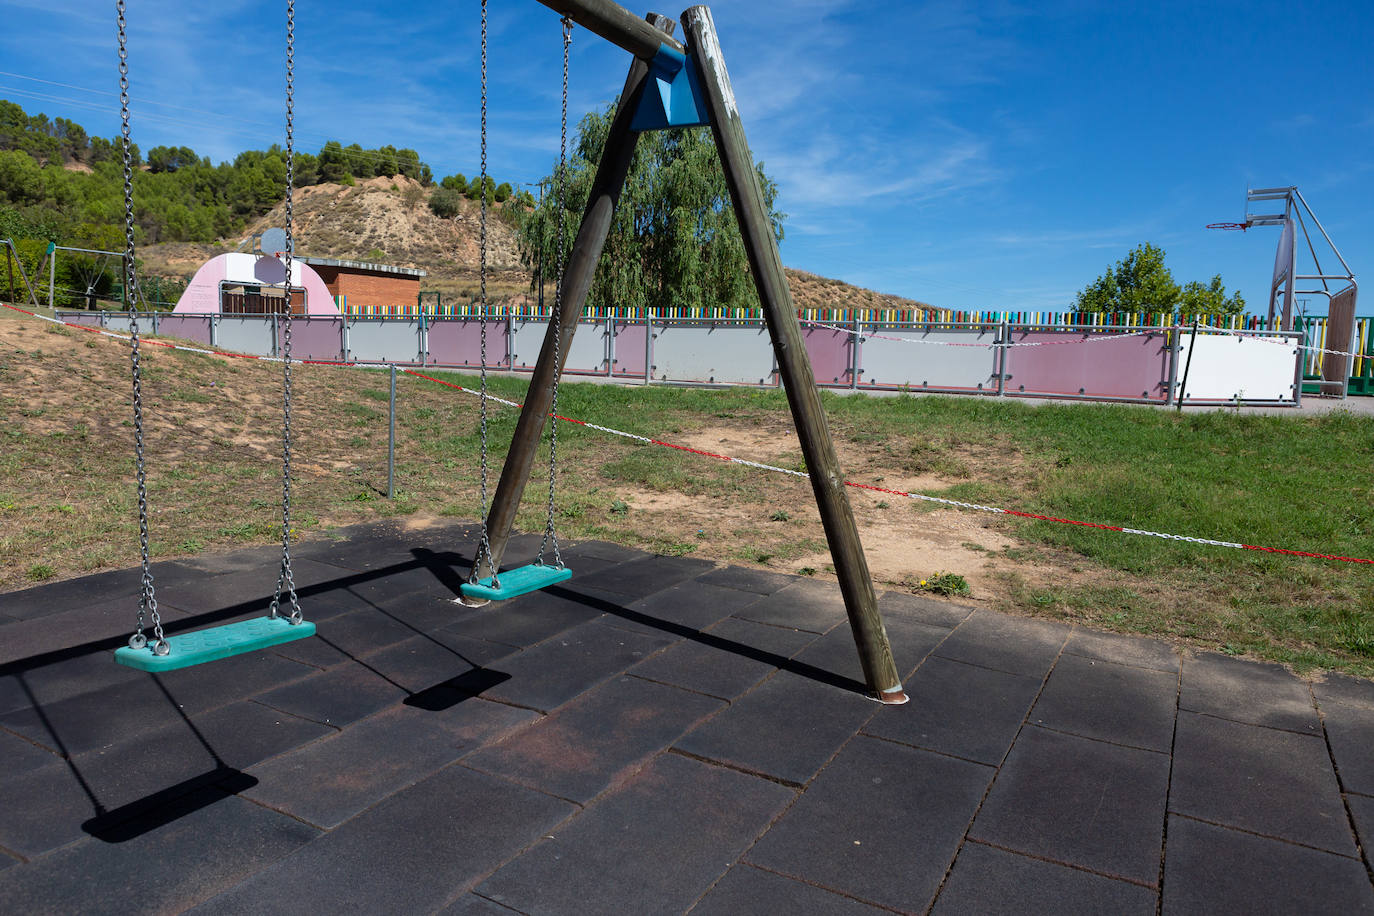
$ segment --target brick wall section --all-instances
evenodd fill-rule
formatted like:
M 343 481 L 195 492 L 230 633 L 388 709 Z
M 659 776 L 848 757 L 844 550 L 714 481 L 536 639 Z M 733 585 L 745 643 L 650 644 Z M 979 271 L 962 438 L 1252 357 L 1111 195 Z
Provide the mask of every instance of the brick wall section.
M 312 265 L 314 270 L 320 275 L 333 296 L 346 296 L 349 308 L 367 306 L 415 305 L 420 288 L 420 278 L 362 271 L 351 267 Z

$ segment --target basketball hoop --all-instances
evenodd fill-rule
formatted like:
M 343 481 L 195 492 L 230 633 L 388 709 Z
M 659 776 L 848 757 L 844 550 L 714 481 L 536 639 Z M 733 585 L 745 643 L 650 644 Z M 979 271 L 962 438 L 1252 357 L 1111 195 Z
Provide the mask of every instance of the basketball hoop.
M 1207 229 L 1226 230 L 1233 231 L 1235 230 L 1246 231 L 1248 227 L 1248 223 L 1238 222 L 1216 222 L 1206 226 Z

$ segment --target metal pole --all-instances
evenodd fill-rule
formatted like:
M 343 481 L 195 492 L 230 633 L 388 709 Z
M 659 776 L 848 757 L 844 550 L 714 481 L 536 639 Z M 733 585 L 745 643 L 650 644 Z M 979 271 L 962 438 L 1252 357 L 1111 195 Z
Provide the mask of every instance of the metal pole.
M 997 350 L 995 357 L 995 363 L 997 374 L 997 393 L 999 397 L 1005 396 L 1005 385 L 1007 377 L 1008 347 L 1010 340 L 1010 327 L 1004 314 L 1000 321 L 996 340 Z
M 629 128 L 650 68 L 643 60 L 633 60 L 608 135 L 579 231 L 564 271 L 557 351 L 565 362 L 611 223 L 612 217 L 627 175 L 639 135 Z M 487 530 L 492 563 L 499 567 L 534 460 L 552 402 L 553 384 L 563 365 L 555 365 L 555 337 L 547 330 L 487 519 Z M 661 30 L 674 28 L 670 19 L 650 13 L 650 21 Z M 478 567 L 479 579 L 492 575 L 490 568 Z M 576 5 L 547 3 L 556 10 Z
M 1178 379 L 1178 357 L 1181 346 L 1181 336 L 1177 323 L 1170 331 L 1169 356 L 1169 363 L 1165 405 L 1169 406 L 1175 403 L 1175 386 Z
M 1186 387 L 1192 358 L 1195 347 L 1194 348 L 1198 326 L 1198 320 L 1195 315 L 1190 338 L 1190 347 L 1185 362 L 1184 372 L 1179 391 L 1177 405 L 1177 409 L 1180 414 L 1186 397 Z
M 390 370 L 389 419 L 388 464 L 388 475 L 387 498 L 395 500 L 395 453 L 396 431 L 396 395 L 397 367 L 392 363 Z
M 50 275 L 49 298 L 49 308 L 54 310 L 55 315 L 55 271 L 56 253 L 57 249 L 55 246 L 50 253 Z
M 854 635 L 866 681 L 880 701 L 893 704 L 907 701 L 877 606 L 876 596 L 829 432 L 775 238 L 737 108 L 709 8 L 697 5 L 683 12 L 681 19 L 696 67 L 716 144 L 770 333 L 782 383 L 786 391 Z

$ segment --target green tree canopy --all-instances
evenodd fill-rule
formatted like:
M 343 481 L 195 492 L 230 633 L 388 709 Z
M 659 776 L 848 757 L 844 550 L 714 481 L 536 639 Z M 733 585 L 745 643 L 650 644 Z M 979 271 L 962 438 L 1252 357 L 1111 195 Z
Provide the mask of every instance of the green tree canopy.
M 594 307 L 662 308 L 670 305 L 744 307 L 759 304 L 725 180 L 710 132 L 702 127 L 641 133 L 632 164 L 589 295 L 588 304 Z M 580 123 L 562 182 L 546 177 L 544 199 L 521 223 L 519 241 L 523 263 L 536 274 L 551 278 L 560 248 L 565 259 L 575 237 L 614 114 L 614 105 L 603 112 L 588 114 Z M 775 209 L 777 185 L 755 164 L 775 237 L 782 240 L 784 215 Z M 560 207 L 563 211 L 563 235 L 557 234 Z
M 1142 243 L 1076 295 L 1075 310 L 1088 312 L 1179 313 L 1184 319 L 1198 315 L 1221 315 L 1242 313 L 1246 302 L 1238 291 L 1227 295 L 1220 275 L 1214 276 L 1207 287 L 1195 281 L 1179 286 L 1165 262 L 1165 250 L 1150 243 Z

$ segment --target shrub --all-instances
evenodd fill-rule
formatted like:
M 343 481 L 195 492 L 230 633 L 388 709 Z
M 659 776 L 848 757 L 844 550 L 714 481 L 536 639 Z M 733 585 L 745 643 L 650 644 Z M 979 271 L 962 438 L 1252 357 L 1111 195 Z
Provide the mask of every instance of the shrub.
M 462 211 L 463 193 L 455 189 L 442 186 L 432 192 L 428 203 L 432 212 L 441 218 L 448 219 L 455 217 Z

